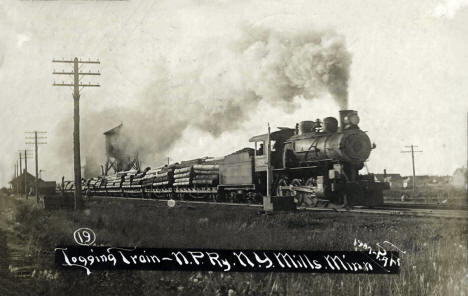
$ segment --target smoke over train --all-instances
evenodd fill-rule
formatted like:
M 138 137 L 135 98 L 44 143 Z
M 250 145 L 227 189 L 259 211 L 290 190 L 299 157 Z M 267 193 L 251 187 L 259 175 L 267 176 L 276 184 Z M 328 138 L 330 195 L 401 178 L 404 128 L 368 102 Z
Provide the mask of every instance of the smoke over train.
M 324 30 L 309 26 L 286 30 L 270 28 L 257 25 L 244 24 L 235 30 L 235 34 L 199 40 L 197 44 L 191 44 L 189 52 L 182 39 L 170 52 L 162 53 L 160 58 L 146 66 L 149 72 L 142 77 L 140 87 L 130 94 L 131 99 L 117 105 L 113 96 L 101 98 L 101 104 L 86 103 L 82 105 L 85 118 L 80 129 L 82 155 L 91 155 L 104 162 L 101 137 L 96 135 L 121 121 L 125 124 L 121 132 L 133 146 L 121 156 L 124 161 L 118 161 L 112 164 L 126 170 L 128 163 L 134 160 L 134 150 L 138 150 L 141 161 L 161 161 L 185 137 L 185 133 L 193 129 L 216 138 L 221 135 L 239 131 L 266 106 L 289 113 L 299 109 L 303 101 L 311 102 L 319 98 L 328 100 L 343 109 L 347 109 L 348 97 L 348 82 L 352 57 L 346 46 L 345 37 L 331 30 Z M 68 139 L 73 130 L 72 123 L 67 116 L 58 126 L 56 139 L 59 143 L 53 146 L 55 159 L 50 159 L 50 171 L 62 170 L 65 163 L 72 169 L 73 163 L 69 153 L 72 149 L 72 142 Z

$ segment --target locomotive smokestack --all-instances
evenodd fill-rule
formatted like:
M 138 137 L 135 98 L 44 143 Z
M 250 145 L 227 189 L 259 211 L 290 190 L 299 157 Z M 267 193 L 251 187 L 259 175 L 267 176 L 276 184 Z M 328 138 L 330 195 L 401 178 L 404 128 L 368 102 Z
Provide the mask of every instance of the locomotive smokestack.
M 354 128 L 358 128 L 359 118 L 356 110 L 341 110 L 339 111 L 340 117 L 340 131 L 342 131 L 351 127 Z
M 339 113 L 339 125 L 340 123 L 339 129 L 340 131 L 344 130 L 345 124 L 345 118 L 349 112 L 350 111 L 352 110 L 340 110 Z

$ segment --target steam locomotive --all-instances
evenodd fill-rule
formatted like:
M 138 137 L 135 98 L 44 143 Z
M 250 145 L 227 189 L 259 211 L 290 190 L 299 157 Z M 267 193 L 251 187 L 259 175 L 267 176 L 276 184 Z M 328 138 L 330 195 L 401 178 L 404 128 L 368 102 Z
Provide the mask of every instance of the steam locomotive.
M 383 190 L 388 189 L 388 183 L 375 181 L 373 174 L 359 174 L 375 145 L 371 143 L 369 136 L 357 126 L 360 120 L 356 110 L 340 110 L 339 121 L 333 117 L 312 121 L 302 121 L 293 128 L 280 127 L 277 131 L 252 137 L 249 142 L 253 143 L 254 148 L 245 148 L 220 158 L 203 158 L 171 164 L 152 170 L 148 168 L 142 171 L 132 170 L 84 180 L 82 186 L 87 195 L 119 196 L 155 198 L 192 199 L 239 202 L 259 202 L 267 194 L 269 182 L 274 202 L 279 203 L 285 200 L 292 200 L 295 206 L 301 205 L 318 206 L 377 206 L 383 204 Z M 66 191 L 74 191 L 74 182 L 67 182 L 61 190 Z

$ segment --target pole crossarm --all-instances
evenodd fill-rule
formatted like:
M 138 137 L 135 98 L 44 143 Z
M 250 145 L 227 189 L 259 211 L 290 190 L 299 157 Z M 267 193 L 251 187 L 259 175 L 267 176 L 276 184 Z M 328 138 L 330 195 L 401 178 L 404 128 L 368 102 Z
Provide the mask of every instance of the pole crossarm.
M 414 150 L 416 151 L 400 151 L 400 153 L 410 153 L 423 152 L 422 150 L 418 151 Z
M 73 63 L 76 61 L 72 60 L 66 60 L 62 59 L 62 60 L 53 59 L 52 62 L 55 63 Z M 94 61 L 88 60 L 89 61 L 83 60 L 78 60 L 77 63 L 81 63 L 94 64 L 100 64 L 100 61 L 98 60 Z
M 100 85 L 98 84 L 80 84 L 77 86 L 82 87 L 100 87 Z M 74 87 L 75 85 L 76 84 L 66 83 L 60 83 L 62 84 L 53 83 L 53 86 L 69 86 Z
M 18 152 L 22 154 L 24 156 L 25 151 L 26 151 L 26 155 L 29 156 L 31 155 L 29 154 L 33 152 L 30 150 L 25 149 L 23 150 L 18 150 Z
M 98 76 L 102 74 L 99 72 L 79 72 L 78 75 L 98 75 Z M 55 71 L 51 74 L 64 75 L 73 75 L 76 73 L 72 72 L 67 72 L 61 71 L 63 72 L 57 72 Z

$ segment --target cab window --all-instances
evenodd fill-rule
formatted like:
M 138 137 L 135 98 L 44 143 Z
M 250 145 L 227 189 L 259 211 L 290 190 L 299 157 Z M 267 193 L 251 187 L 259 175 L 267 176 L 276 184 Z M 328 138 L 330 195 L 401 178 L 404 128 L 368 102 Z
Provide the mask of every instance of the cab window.
M 257 142 L 255 143 L 255 147 L 256 155 L 259 156 L 260 156 L 264 155 L 264 143 L 262 140 L 261 142 Z
M 271 148 L 272 153 L 274 150 L 275 152 L 277 147 L 276 146 L 276 141 L 272 141 L 274 140 L 270 141 L 271 143 L 270 142 Z

